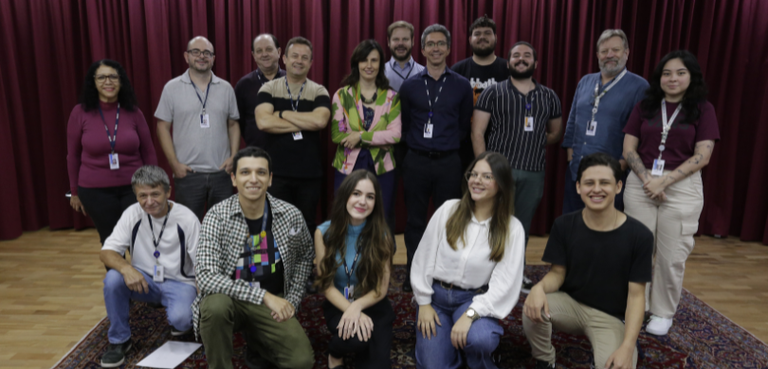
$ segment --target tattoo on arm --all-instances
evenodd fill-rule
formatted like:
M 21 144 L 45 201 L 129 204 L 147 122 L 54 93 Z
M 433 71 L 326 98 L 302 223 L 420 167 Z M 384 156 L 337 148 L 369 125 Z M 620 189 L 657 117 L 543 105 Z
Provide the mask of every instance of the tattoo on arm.
M 642 161 L 636 151 L 629 151 L 625 157 L 625 159 L 630 168 L 643 180 L 650 179 L 650 176 Z

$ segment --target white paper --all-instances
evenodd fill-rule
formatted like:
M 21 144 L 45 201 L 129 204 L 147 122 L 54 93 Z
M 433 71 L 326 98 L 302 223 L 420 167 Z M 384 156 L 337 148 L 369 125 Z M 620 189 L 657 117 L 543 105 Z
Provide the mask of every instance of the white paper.
M 156 368 L 161 368 L 172 369 L 178 366 L 198 349 L 203 344 L 190 342 L 168 341 L 152 353 L 138 363 L 137 366 Z

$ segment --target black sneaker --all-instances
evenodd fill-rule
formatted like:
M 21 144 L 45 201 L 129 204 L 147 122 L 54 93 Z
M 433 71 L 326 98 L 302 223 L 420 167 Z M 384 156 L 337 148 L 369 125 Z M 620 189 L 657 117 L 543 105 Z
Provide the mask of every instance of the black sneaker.
M 522 284 L 522 292 L 526 294 L 529 294 L 531 289 L 534 285 L 534 283 L 527 277 L 525 275 Z
M 537 360 L 537 362 L 535 368 L 536 369 L 555 369 L 556 367 L 554 363 L 551 364 L 545 361 L 543 361 Z
M 411 293 L 413 290 L 410 282 L 410 278 L 406 278 L 404 282 L 403 283 L 402 288 L 403 292 Z
M 101 366 L 104 368 L 113 368 L 118 367 L 123 364 L 125 360 L 125 356 L 126 352 L 130 350 L 133 345 L 130 339 L 124 343 L 120 344 L 109 344 L 107 349 L 105 353 L 101 359 Z

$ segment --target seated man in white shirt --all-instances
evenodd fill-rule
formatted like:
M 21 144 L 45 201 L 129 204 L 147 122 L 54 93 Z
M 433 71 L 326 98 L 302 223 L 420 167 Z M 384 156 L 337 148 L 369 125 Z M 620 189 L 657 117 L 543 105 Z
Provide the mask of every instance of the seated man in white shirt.
M 138 202 L 125 210 L 110 236 L 106 239 L 99 257 L 109 270 L 104 280 L 104 298 L 110 325 L 108 333 L 109 345 L 101 360 L 102 368 L 114 368 L 123 364 L 126 352 L 131 348 L 131 332 L 129 324 L 129 300 L 134 300 L 163 305 L 166 309 L 168 321 L 172 327 L 171 334 L 177 336 L 190 331 L 192 324 L 191 305 L 197 294 L 194 273 L 196 252 L 200 227 L 199 219 L 191 210 L 180 204 L 170 201 L 170 181 L 164 170 L 156 166 L 145 165 L 138 169 L 132 177 L 132 186 Z M 131 254 L 130 263 L 124 257 L 126 250 Z

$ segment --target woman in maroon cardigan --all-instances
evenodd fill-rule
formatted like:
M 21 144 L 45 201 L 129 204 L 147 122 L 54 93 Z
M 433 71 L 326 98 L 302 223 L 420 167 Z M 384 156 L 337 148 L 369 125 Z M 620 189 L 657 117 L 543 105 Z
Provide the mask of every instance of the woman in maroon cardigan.
M 71 112 L 67 128 L 67 161 L 71 195 L 70 204 L 73 209 L 91 217 L 97 229 L 102 244 L 109 235 L 125 209 L 137 201 L 131 187 L 131 176 L 142 165 L 157 165 L 157 159 L 149 128 L 142 112 L 136 105 L 136 97 L 123 67 L 115 61 L 105 59 L 93 63 L 86 74 L 80 102 Z

